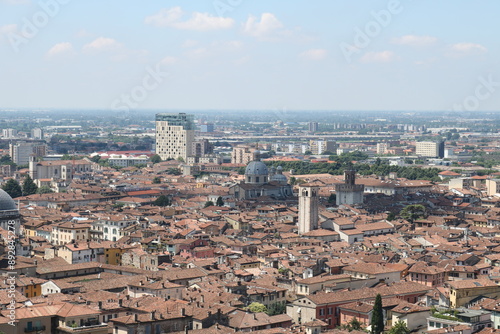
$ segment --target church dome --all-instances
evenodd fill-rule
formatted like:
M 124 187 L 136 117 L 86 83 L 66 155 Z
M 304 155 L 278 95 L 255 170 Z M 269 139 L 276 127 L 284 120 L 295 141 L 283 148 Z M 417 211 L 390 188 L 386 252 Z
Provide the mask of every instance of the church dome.
M 0 211 L 15 210 L 17 210 L 17 206 L 14 201 L 9 194 L 2 189 L 0 189 Z
M 247 166 L 245 171 L 245 175 L 248 176 L 265 176 L 269 175 L 267 166 L 262 162 L 260 161 L 251 161 Z
M 283 168 L 280 166 L 278 166 L 276 170 L 276 174 L 275 174 L 271 177 L 271 181 L 277 182 L 281 184 L 287 184 L 287 177 L 284 175 L 282 173 Z

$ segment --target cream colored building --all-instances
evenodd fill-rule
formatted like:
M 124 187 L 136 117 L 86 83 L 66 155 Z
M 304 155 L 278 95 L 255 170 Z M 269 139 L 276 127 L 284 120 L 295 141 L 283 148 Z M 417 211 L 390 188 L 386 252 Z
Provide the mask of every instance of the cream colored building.
M 416 142 L 416 154 L 417 156 L 428 157 L 438 157 L 443 158 L 444 156 L 444 142 L 435 142 L 426 141 L 422 142 Z
M 192 156 L 192 149 L 195 138 L 195 128 L 193 115 L 189 115 L 184 113 L 174 114 L 160 113 L 156 115 L 156 153 L 164 160 L 182 158 L 186 161 L 189 156 Z
M 323 154 L 323 152 L 336 152 L 337 146 L 337 145 L 335 141 L 320 140 L 310 140 L 309 145 L 310 149 L 313 154 Z
M 250 163 L 253 159 L 253 153 L 256 149 L 252 147 L 245 145 L 239 145 L 235 147 L 233 147 L 231 158 L 231 163 L 236 164 L 244 164 L 246 165 Z
M 377 143 L 376 149 L 376 153 L 379 154 L 387 154 L 388 152 L 389 147 L 390 149 L 390 144 L 388 143 Z
M 486 184 L 487 192 L 488 196 L 492 196 L 496 194 L 500 194 L 500 179 L 494 179 L 492 180 L 486 180 Z
M 65 222 L 60 224 L 53 224 L 52 235 L 51 234 L 53 244 L 58 245 L 63 245 L 69 243 L 73 241 L 87 241 L 89 238 L 89 231 L 91 226 L 90 224 L 69 222 Z

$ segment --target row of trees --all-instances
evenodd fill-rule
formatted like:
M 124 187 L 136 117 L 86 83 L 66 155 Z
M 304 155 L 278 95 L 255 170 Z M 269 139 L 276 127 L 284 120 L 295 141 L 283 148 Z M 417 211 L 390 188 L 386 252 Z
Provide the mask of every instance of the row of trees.
M 10 179 L 3 185 L 2 189 L 6 192 L 13 198 L 24 196 L 28 196 L 36 193 L 40 194 L 54 192 L 47 186 L 43 186 L 39 188 L 34 182 L 32 178 L 28 175 L 26 175 L 23 181 L 22 186 L 18 181 L 14 179 Z
M 276 167 L 281 166 L 286 170 L 294 170 L 294 173 L 299 175 L 328 173 L 332 175 L 342 175 L 344 171 L 351 168 L 361 175 L 371 175 L 386 176 L 393 172 L 397 173 L 398 177 L 402 177 L 411 180 L 427 180 L 436 182 L 440 181 L 438 174 L 440 170 L 436 168 L 427 168 L 396 166 L 390 166 L 387 161 L 378 161 L 374 164 L 370 165 L 365 163 L 355 164 L 353 165 L 350 161 L 315 163 L 297 161 L 291 162 L 282 162 L 278 161 L 266 162 L 267 165 Z M 240 171 L 244 174 L 244 168 Z

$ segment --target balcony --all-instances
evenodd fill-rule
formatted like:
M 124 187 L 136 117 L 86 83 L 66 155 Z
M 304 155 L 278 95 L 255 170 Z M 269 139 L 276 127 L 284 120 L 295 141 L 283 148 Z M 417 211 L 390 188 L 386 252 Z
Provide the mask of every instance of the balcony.
M 42 326 L 33 327 L 25 328 L 24 331 L 26 333 L 31 333 L 35 332 L 42 331 L 46 330 L 46 326 L 42 325 Z

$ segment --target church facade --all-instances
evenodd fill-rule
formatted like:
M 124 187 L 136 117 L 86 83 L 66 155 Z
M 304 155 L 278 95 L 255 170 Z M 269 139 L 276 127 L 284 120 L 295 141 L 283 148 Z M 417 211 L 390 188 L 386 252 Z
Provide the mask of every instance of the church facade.
M 229 190 L 229 194 L 238 200 L 246 200 L 255 199 L 261 197 L 269 197 L 277 199 L 284 199 L 293 195 L 292 188 L 288 183 L 286 176 L 282 174 L 282 168 L 268 168 L 260 159 L 260 152 L 255 150 L 253 160 L 247 166 L 245 172 L 245 180 L 238 184 L 231 186 Z

